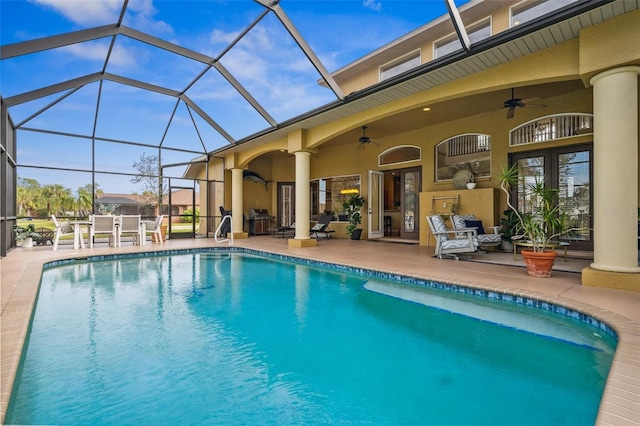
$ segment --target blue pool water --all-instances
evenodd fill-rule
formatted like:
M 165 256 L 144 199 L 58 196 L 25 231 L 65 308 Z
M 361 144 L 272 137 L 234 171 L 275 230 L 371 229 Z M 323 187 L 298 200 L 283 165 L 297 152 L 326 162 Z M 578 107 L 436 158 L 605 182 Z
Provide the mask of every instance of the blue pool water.
M 525 306 L 389 282 L 364 275 L 236 253 L 193 253 L 182 255 L 134 258 L 64 265 L 45 270 L 30 334 L 6 418 L 6 424 L 105 424 L 326 425 L 585 425 L 594 423 L 616 341 L 598 329 L 578 321 Z

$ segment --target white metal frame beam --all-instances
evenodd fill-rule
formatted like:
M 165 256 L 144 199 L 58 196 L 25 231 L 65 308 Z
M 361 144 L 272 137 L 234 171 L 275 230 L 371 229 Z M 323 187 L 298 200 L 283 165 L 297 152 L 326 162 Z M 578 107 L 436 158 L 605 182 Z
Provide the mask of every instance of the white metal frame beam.
M 458 37 L 464 50 L 469 52 L 471 48 L 471 43 L 458 10 L 454 0 L 444 0 L 448 10 L 451 20 L 453 24 Z

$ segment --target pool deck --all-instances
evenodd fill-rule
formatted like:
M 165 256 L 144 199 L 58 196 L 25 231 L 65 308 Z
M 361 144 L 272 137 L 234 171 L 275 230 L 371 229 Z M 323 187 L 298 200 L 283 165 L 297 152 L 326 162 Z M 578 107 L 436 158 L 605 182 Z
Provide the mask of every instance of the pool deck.
M 640 293 L 581 286 L 579 273 L 554 272 L 552 277 L 547 279 L 528 277 L 524 269 L 508 266 L 437 259 L 433 258 L 433 248 L 410 244 L 388 243 L 339 239 L 319 240 L 317 247 L 303 248 L 290 248 L 286 239 L 258 236 L 235 241 L 235 246 L 310 259 L 446 282 L 529 297 L 558 304 L 590 315 L 610 325 L 619 334 L 619 342 L 608 378 L 597 421 L 597 425 L 640 425 Z M 228 243 L 217 243 L 212 239 L 184 239 L 168 241 L 163 245 L 148 242 L 144 247 L 125 242 L 121 248 L 111 248 L 104 244 L 95 245 L 93 249 L 73 250 L 72 246 L 62 245 L 54 252 L 51 246 L 40 246 L 28 249 L 17 248 L 0 260 L 1 306 L 0 320 L 1 324 L 0 421 L 3 425 L 10 394 L 32 312 L 44 263 L 61 259 L 120 253 L 131 253 L 217 246 L 225 247 Z

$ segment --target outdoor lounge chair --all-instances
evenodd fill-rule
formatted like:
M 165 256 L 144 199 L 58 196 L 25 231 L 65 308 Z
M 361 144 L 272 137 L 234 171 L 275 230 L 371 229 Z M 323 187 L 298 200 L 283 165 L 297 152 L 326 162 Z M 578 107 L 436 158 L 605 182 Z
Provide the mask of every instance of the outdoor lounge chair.
M 310 234 L 311 238 L 320 238 L 321 236 L 328 239 L 331 238 L 331 233 L 336 232 L 329 229 L 329 225 L 332 219 L 333 219 L 333 215 L 322 215 L 318 218 L 318 222 L 310 230 Z
M 471 253 L 476 252 L 477 246 L 474 240 L 475 229 L 471 228 L 463 229 L 448 229 L 442 217 L 438 215 L 427 216 L 427 221 L 436 240 L 435 254 L 440 260 L 445 255 L 449 255 L 458 260 L 458 254 L 465 253 Z
M 295 236 L 295 222 L 288 226 L 283 226 L 271 227 L 266 230 L 271 233 L 273 238 L 280 238 L 291 237 Z
M 74 235 L 74 229 L 72 225 L 67 221 L 59 222 L 55 216 L 56 215 L 51 215 L 52 221 L 56 229 L 55 231 L 55 235 L 53 243 L 53 250 L 57 250 L 60 237 L 66 235 Z
M 500 226 L 493 226 L 485 228 L 480 220 L 476 219 L 475 215 L 452 215 L 452 222 L 455 229 L 460 229 L 475 228 L 476 232 L 475 239 L 479 248 L 496 247 L 501 244 L 501 235 L 498 233 Z M 492 229 L 492 233 L 486 233 L 484 229 Z M 463 233 L 458 235 L 462 238 L 465 237 Z

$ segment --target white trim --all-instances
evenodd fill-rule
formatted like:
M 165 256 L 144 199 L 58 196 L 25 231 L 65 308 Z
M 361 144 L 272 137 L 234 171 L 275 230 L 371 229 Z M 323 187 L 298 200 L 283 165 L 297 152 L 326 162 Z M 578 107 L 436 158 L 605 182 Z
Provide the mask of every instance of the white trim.
M 392 166 L 394 167 L 400 164 L 404 164 L 423 160 L 422 159 L 422 147 L 415 145 L 411 145 L 405 144 L 407 145 L 399 145 L 389 148 L 382 152 L 378 156 L 378 167 L 385 167 Z M 389 153 L 402 148 L 417 148 L 419 155 L 417 159 L 403 161 L 391 163 L 382 163 L 381 161 L 382 157 Z

